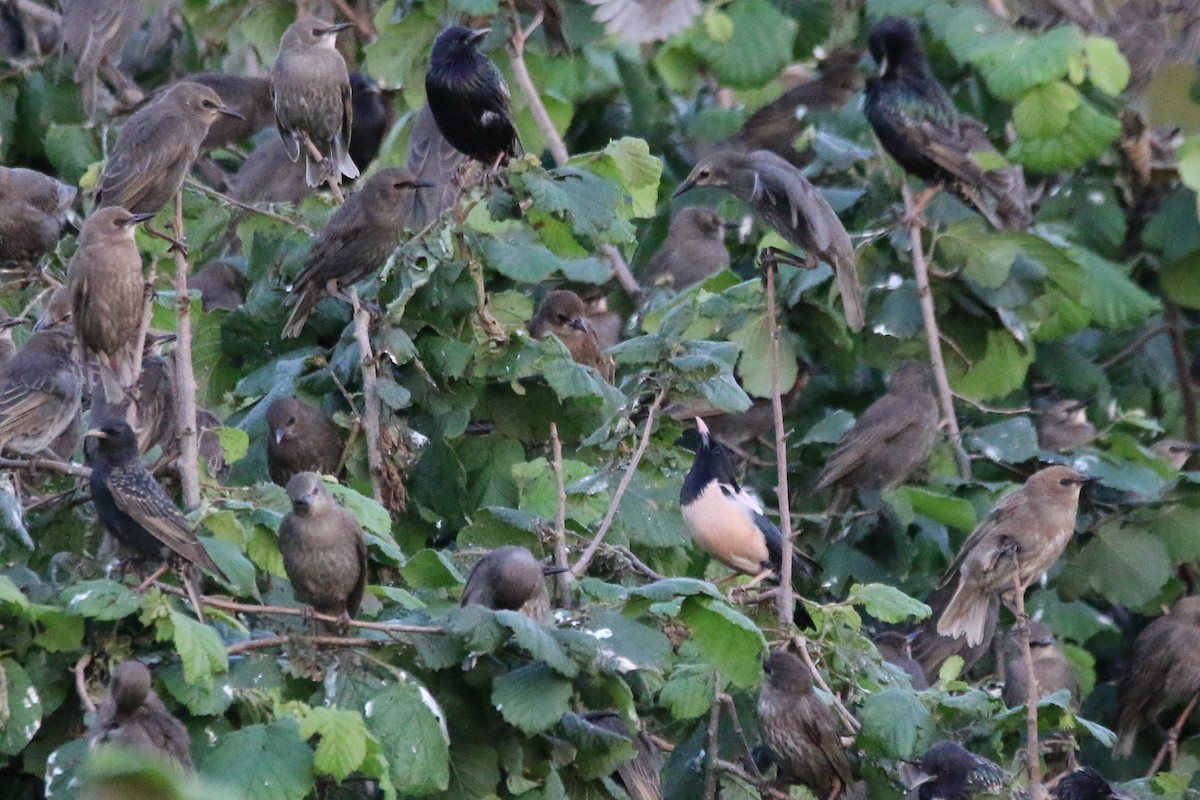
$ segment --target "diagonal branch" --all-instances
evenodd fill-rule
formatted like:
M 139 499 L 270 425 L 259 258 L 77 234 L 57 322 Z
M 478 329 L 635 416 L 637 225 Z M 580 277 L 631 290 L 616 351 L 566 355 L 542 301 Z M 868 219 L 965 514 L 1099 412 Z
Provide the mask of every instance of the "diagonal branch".
M 200 506 L 200 494 L 198 464 L 199 456 L 198 446 L 199 440 L 196 419 L 197 386 L 192 361 L 192 341 L 188 284 L 188 260 L 183 246 L 172 246 L 175 268 L 176 318 L 175 368 L 176 394 L 176 422 L 180 448 L 179 473 L 185 507 L 190 510 Z M 182 243 L 185 238 L 183 219 L 183 197 L 181 189 L 175 196 L 175 236 Z

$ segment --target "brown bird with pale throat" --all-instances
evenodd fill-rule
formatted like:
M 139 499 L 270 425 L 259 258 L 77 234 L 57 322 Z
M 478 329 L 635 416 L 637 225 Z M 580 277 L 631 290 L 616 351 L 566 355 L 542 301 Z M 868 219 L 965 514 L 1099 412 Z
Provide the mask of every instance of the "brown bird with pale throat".
M 0 167 L 0 263 L 34 264 L 56 247 L 67 219 L 67 214 L 76 197 L 76 189 L 49 176 L 29 169 Z
M 575 362 L 582 365 L 594 367 L 610 384 L 615 379 L 616 365 L 612 358 L 601 351 L 598 337 L 588 318 L 587 309 L 582 299 L 574 292 L 567 290 L 556 290 L 547 295 L 530 321 L 528 327 L 531 336 L 540 340 L 551 334 L 558 338 L 566 347 Z
M 496 610 L 518 611 L 534 620 L 544 621 L 550 610 L 550 599 L 544 576 L 559 574 L 563 569 L 546 566 L 539 562 L 527 548 L 509 545 L 497 548 L 484 556 L 471 569 L 461 596 L 461 606 L 479 605 Z
M 730 258 L 724 242 L 724 220 L 712 210 L 697 205 L 678 209 L 672 216 L 667 237 L 647 266 L 647 279 L 656 284 L 668 282 L 677 290 L 685 289 L 729 267 Z
M 170 761 L 188 773 L 194 771 L 189 733 L 184 725 L 172 715 L 151 687 L 151 674 L 142 662 L 130 660 L 119 664 L 112 672 L 109 698 L 98 707 L 89 737 L 92 747 L 104 743 L 114 743 L 157 755 Z
M 229 146 L 248 139 L 255 133 L 275 123 L 270 92 L 270 79 L 266 77 L 241 75 L 229 73 L 205 72 L 187 76 L 186 81 L 207 86 L 220 97 L 227 110 L 235 112 L 240 116 L 222 114 L 214 121 L 202 143 L 201 150 L 205 152 Z
M 1037 426 L 1038 448 L 1055 452 L 1067 452 L 1089 444 L 1097 437 L 1098 431 L 1087 419 L 1086 413 L 1087 403 L 1071 400 L 1066 400 L 1053 403 L 1042 411 Z
M 79 412 L 82 388 L 82 372 L 77 358 L 76 337 L 70 326 L 55 326 L 34 333 L 9 361 L 0 366 L 0 449 L 27 455 L 37 455 L 43 451 L 76 420 Z
M 272 482 L 285 487 L 294 475 L 305 471 L 331 475 L 337 469 L 344 446 L 337 428 L 321 411 L 295 398 L 280 397 L 273 400 L 268 407 L 266 416 L 268 431 L 266 446 L 269 472 Z
M 1030 646 L 1037 689 L 1036 696 L 1039 700 L 1064 689 L 1069 690 L 1071 695 L 1070 707 L 1078 708 L 1081 700 L 1079 682 L 1069 661 L 1050 628 L 1040 621 L 1029 621 Z M 1026 704 L 1028 699 L 1029 681 L 1030 676 L 1021 649 L 1019 628 L 1014 626 L 1005 645 L 1005 681 L 1002 695 L 1006 705 L 1011 708 Z

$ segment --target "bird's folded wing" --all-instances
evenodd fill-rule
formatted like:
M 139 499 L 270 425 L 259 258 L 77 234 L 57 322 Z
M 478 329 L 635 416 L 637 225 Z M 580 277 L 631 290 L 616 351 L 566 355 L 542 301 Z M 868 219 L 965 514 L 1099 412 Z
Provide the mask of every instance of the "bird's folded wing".
M 966 558 L 986 539 L 990 537 L 998 526 L 1007 522 L 1021 511 L 1026 501 L 1026 494 L 1019 490 L 1007 495 L 1000 500 L 984 520 L 975 529 L 961 547 L 956 557 L 944 574 L 939 586 L 946 586 L 958 572 Z
M 832 249 L 838 229 L 844 230 L 826 200 L 801 172 L 783 159 L 776 157 L 768 162 L 756 161 L 765 190 L 771 195 L 786 199 L 792 228 L 799 230 L 802 224 L 806 224 L 819 251 L 824 252 Z
M 185 147 L 163 147 L 161 142 L 151 142 L 152 135 L 163 130 L 171 130 L 183 122 L 172 115 L 152 120 L 138 120 L 139 124 L 132 127 L 127 124 L 121 133 L 118 142 L 120 146 L 110 153 L 109 161 L 102 174 L 97 194 L 110 204 L 125 205 L 145 191 L 149 185 L 163 176 L 188 167 L 194 154 Z M 158 123 L 152 127 L 151 122 Z
M 894 395 L 884 395 L 863 413 L 852 428 L 844 435 L 822 472 L 815 488 L 823 489 L 844 478 L 861 465 L 865 458 L 890 442 L 917 422 L 907 401 Z
M 53 388 L 52 376 L 41 375 L 31 382 L 7 386 L 0 394 L 0 442 L 8 439 L 14 432 L 25 430 L 31 422 L 36 423 L 38 417 L 44 410 L 44 405 L 51 395 L 57 395 Z
M 161 486 L 147 474 L 143 475 L 114 471 L 110 476 L 107 484 L 117 508 L 131 517 L 156 539 L 172 551 L 190 561 L 206 568 L 215 569 L 213 563 L 182 514 L 167 496 Z

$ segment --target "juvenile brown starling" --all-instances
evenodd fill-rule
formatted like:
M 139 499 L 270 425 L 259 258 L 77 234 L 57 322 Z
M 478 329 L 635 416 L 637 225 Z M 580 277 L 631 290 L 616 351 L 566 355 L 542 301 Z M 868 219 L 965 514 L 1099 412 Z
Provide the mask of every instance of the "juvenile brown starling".
M 891 490 L 904 483 L 925 463 L 936 440 L 939 417 L 937 402 L 931 390 L 932 374 L 927 364 L 906 361 L 890 375 L 888 391 L 866 409 L 842 437 L 818 479 L 816 489 L 820 490 L 835 485 L 853 489 L 859 492 L 877 493 Z
M 697 186 L 710 186 L 724 188 L 750 207 L 758 217 L 793 246 L 803 249 L 809 265 L 815 267 L 818 259 L 825 259 L 834 268 L 848 326 L 855 331 L 861 330 L 865 322 L 855 251 L 845 228 L 826 200 L 798 169 L 774 153 L 763 150 L 746 153 L 723 149 L 702 158 L 671 197 L 677 197 Z
M 584 301 L 588 323 L 596 333 L 598 349 L 605 351 L 619 343 L 621 339 L 621 332 L 624 325 L 624 319 L 619 315 L 609 310 L 606 296 L 600 295 Z
M 333 473 L 337 468 L 343 447 L 338 429 L 317 409 L 295 398 L 280 397 L 273 400 L 267 410 L 268 433 L 266 447 L 270 477 L 277 485 L 286 486 L 294 475 L 302 472 Z
M 58 242 L 70 208 L 76 197 L 76 189 L 53 178 L 33 170 L 0 166 L 0 263 L 9 262 L 32 265 L 54 250 Z
M 1124 758 L 1132 754 L 1137 734 L 1146 726 L 1152 724 L 1163 711 L 1187 704 L 1200 690 L 1200 617 L 1200 597 L 1186 596 L 1176 602 L 1170 613 L 1151 622 L 1138 636 L 1134 645 L 1132 657 L 1118 687 L 1118 706 L 1120 710 L 1117 726 L 1118 740 L 1113 750 L 1114 758 Z
M 368 557 L 366 544 L 361 527 L 354 515 L 331 496 L 320 475 L 313 472 L 303 472 L 292 476 L 286 488 L 293 510 L 284 517 L 279 529 L 279 544 L 286 572 L 298 599 L 310 605 L 319 613 L 342 618 L 337 628 L 344 632 L 359 609 L 365 588 Z
M 485 555 L 471 568 L 459 602 L 462 606 L 479 605 L 496 610 L 518 611 L 534 620 L 544 621 L 550 610 L 550 599 L 544 576 L 560 573 L 561 569 L 542 565 L 529 550 L 520 546 L 508 545 L 497 548 Z
M 58 287 L 51 293 L 35 325 L 35 329 L 39 330 L 56 325 L 72 322 L 73 302 L 69 284 L 65 284 Z
M 14 318 L 4 309 L 0 307 L 0 365 L 7 363 L 15 355 L 16 347 L 12 337 L 12 329 L 26 322 L 23 318 Z
M 588 319 L 585 305 L 577 294 L 568 290 L 556 290 L 547 295 L 530 321 L 528 327 L 531 336 L 540 340 L 553 333 L 566 347 L 576 363 L 596 368 L 603 378 L 611 383 L 615 379 L 616 365 L 612 358 L 601 351 L 598 338 Z
M 102 524 L 117 541 L 141 557 L 153 559 L 179 558 L 187 563 L 196 565 L 223 580 L 228 580 L 209 555 L 182 514 L 142 463 L 137 452 L 137 440 L 132 428 L 123 420 L 110 420 L 85 433 L 85 437 L 95 437 L 97 441 L 89 482 L 92 501 Z
M 260 143 L 249 155 L 229 181 L 229 195 L 235 200 L 245 203 L 267 202 L 272 203 L 299 203 L 316 192 L 316 188 L 308 186 L 305 176 L 305 163 L 291 161 L 285 143 L 277 137 L 270 137 Z
M 131 660 L 122 663 L 113 670 L 110 685 L 110 697 L 99 706 L 90 733 L 90 740 L 93 746 L 106 742 L 118 744 L 158 755 L 171 761 L 187 772 L 193 772 L 190 737 L 184 725 L 170 713 L 151 687 L 151 675 L 146 666 L 140 662 Z
M 378 155 L 383 142 L 390 130 L 395 119 L 393 92 L 384 92 L 375 81 L 357 72 L 349 74 L 352 95 L 353 115 L 352 134 L 348 147 L 349 155 L 360 171 L 366 168 Z
M 884 631 L 874 637 L 873 642 L 884 660 L 904 671 L 909 677 L 912 688 L 918 692 L 929 688 L 930 684 L 922 667 L 913 657 L 909 638 L 904 634 L 898 631 Z
M 76 64 L 73 79 L 80 87 L 84 112 L 89 119 L 95 118 L 99 74 L 102 69 L 114 67 L 121 50 L 137 28 L 142 14 L 142 0 L 64 0 L 63 5 L 63 16 L 61 28 L 65 50 L 72 56 Z
M 1079 683 L 1069 661 L 1049 628 L 1039 621 L 1028 622 L 1030 633 L 1030 645 L 1033 662 L 1033 673 L 1036 678 L 1037 688 L 1036 696 L 1039 700 L 1063 689 L 1071 691 L 1071 706 L 1077 709 L 1081 700 Z M 1003 698 L 1009 708 L 1025 705 L 1028 699 L 1029 675 L 1021 650 L 1019 631 L 1015 628 L 1010 632 L 1005 649 L 1005 679 Z
M 759 732 L 764 743 L 770 750 L 778 770 L 777 779 L 788 784 L 801 784 L 808 787 L 819 800 L 836 797 L 854 781 L 846 749 L 842 745 L 834 716 L 824 702 L 813 690 L 813 678 L 806 664 L 791 652 L 773 652 L 764 665 L 765 679 L 757 703 Z
M 1127 796 L 1119 795 L 1107 781 L 1095 770 L 1089 767 L 1084 767 L 1062 776 L 1051 790 L 1051 796 L 1057 800 L 1115 800 L 1122 797 L 1128 800 Z
M 495 64 L 478 50 L 479 45 L 491 29 L 471 30 L 456 25 L 443 30 L 434 41 L 426 78 L 427 101 L 439 129 L 448 142 L 462 153 L 490 167 L 503 163 L 510 157 L 520 157 L 523 152 L 513 119 L 508 88 Z
M 1018 576 L 1022 592 L 1055 564 L 1074 532 L 1078 502 L 1082 486 L 1092 479 L 1068 467 L 1055 465 L 1041 470 L 1028 478 L 1023 487 L 1003 497 L 963 544 L 958 555 L 944 575 L 940 585 L 945 586 L 959 575 L 959 586 L 937 624 L 938 633 L 951 637 L 965 636 L 971 646 L 982 641 L 991 596 L 1007 596 L 1013 592 Z
M 353 119 L 352 93 L 345 61 L 334 45 L 337 33 L 353 26 L 349 23 L 331 24 L 315 18 L 305 18 L 290 25 L 281 37 L 280 52 L 271 71 L 271 93 L 279 131 L 292 161 L 305 160 L 307 185 L 315 187 L 326 181 L 338 182 L 341 175 L 351 178 L 358 178 L 359 170 L 349 156 L 348 147 L 351 140 Z
M 236 310 L 244 301 L 246 292 L 250 285 L 250 279 L 232 263 L 221 259 L 210 263 L 194 275 L 189 278 L 188 287 L 201 293 L 202 308 L 205 313 L 218 309 L 229 311 Z
M 712 210 L 703 207 L 691 206 L 678 209 L 672 216 L 667 237 L 647 266 L 647 279 L 654 284 L 669 282 L 676 290 L 682 290 L 729 267 L 730 258 L 724 242 L 724 220 Z
M 145 302 L 145 282 L 141 257 L 135 241 L 135 224 L 153 216 L 152 212 L 133 214 L 121 207 L 110 206 L 95 210 L 84 222 L 78 241 L 78 248 L 68 266 L 68 283 L 72 304 L 72 318 L 84 356 L 94 353 L 99 363 L 105 401 L 116 404 L 136 382 L 134 358 Z
M 127 120 L 109 157 L 96 189 L 96 207 L 119 206 L 135 214 L 155 214 L 176 196 L 197 157 L 210 128 L 222 116 L 240 117 L 238 113 L 226 107 L 221 98 L 207 86 L 184 81 L 174 85 L 159 98 L 141 108 Z
M 1076 449 L 1092 442 L 1098 435 L 1096 428 L 1087 420 L 1086 413 L 1087 403 L 1070 400 L 1054 402 L 1042 411 L 1037 426 L 1038 448 L 1055 452 L 1065 452 Z
M 442 213 L 456 204 L 461 191 L 454 177 L 467 157 L 448 142 L 439 129 L 427 103 L 417 115 L 410 136 L 406 163 L 410 172 L 416 179 L 430 183 L 432 187 L 425 191 L 413 193 L 408 224 L 412 229 L 421 229 Z
M 365 278 L 384 263 L 400 243 L 404 233 L 409 193 L 426 185 L 412 176 L 407 170 L 398 167 L 379 170 L 336 211 L 318 237 L 307 257 L 304 268 L 292 285 L 286 301 L 293 309 L 283 329 L 283 337 L 298 336 L 313 309 L 328 294 L 347 300 L 344 290 Z
M 1182 470 L 1192 455 L 1200 449 L 1200 445 L 1180 439 L 1166 438 L 1155 443 L 1151 448 L 1151 452 L 1157 457 L 1169 465 L 1175 471 Z
M 704 420 L 713 438 L 730 448 L 738 448 L 749 441 L 765 437 L 774 438 L 774 416 L 771 398 L 755 398 L 748 410 L 738 413 L 729 413 L 721 411 L 705 400 L 694 405 L 674 404 L 667 408 L 668 415 L 679 421 L 700 417 Z M 812 374 L 812 367 L 802 359 L 797 359 L 797 380 L 781 397 L 782 410 L 785 417 L 797 407 Z
M 232 73 L 206 72 L 186 76 L 186 81 L 206 86 L 218 95 L 227 109 L 235 112 L 241 116 L 220 115 L 211 126 L 201 145 L 201 151 L 207 151 L 222 148 L 248 139 L 255 133 L 275 123 L 270 94 L 270 80 L 266 77 L 237 75 Z
M 595 21 L 603 24 L 607 33 L 623 41 L 638 44 L 665 40 L 690 27 L 703 8 L 698 0 L 586 0 L 598 7 L 594 14 Z
M 918 43 L 915 28 L 908 20 L 888 17 L 873 25 L 868 42 L 871 54 L 880 68 L 879 76 L 868 82 L 864 111 L 884 148 L 905 170 L 932 185 L 941 185 L 981 214 L 997 229 L 1025 229 L 1032 222 L 1022 169 L 1018 164 L 986 171 L 977 159 L 980 152 L 1000 157 L 979 121 L 960 113 L 935 77 Z
M 619 784 L 629 796 L 630 800 L 662 800 L 663 795 L 661 785 L 660 773 L 662 767 L 657 748 L 642 731 L 631 731 L 629 725 L 616 713 L 611 711 L 589 712 L 585 717 L 592 724 L 608 731 L 631 739 L 635 752 L 634 757 L 620 764 L 616 772 Z
M 999 794 L 1004 787 L 1005 779 L 1004 771 L 994 762 L 971 753 L 955 742 L 942 742 L 931 747 L 918 762 L 901 762 L 899 771 L 901 780 L 907 788 L 917 790 L 919 800 L 969 800 L 979 794 Z
M 980 641 L 970 645 L 964 636 L 953 637 L 940 634 L 937 629 L 938 622 L 957 591 L 961 576 L 956 576 L 944 586 L 937 587 L 926 600 L 932 611 L 932 615 L 917 626 L 911 637 L 911 649 L 914 659 L 921 665 L 929 682 L 936 682 L 942 667 L 949 658 L 957 656 L 963 659 L 962 674 L 966 674 L 973 666 L 990 653 L 999 620 L 1001 600 L 999 595 L 990 596 L 984 614 L 983 632 Z
M 28 455 L 38 455 L 66 430 L 78 416 L 82 386 L 82 373 L 77 357 L 75 334 L 69 326 L 55 326 L 35 333 L 8 362 L 0 366 L 0 449 Z

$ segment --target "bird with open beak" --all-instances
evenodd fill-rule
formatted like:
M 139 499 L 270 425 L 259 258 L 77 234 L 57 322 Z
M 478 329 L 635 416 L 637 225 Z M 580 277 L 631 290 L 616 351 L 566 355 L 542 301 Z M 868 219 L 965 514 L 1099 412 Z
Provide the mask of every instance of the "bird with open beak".
M 908 789 L 916 791 L 918 800 L 969 800 L 979 794 L 998 794 L 1004 786 L 1005 774 L 1001 767 L 989 760 L 974 754 L 955 742 L 942 742 L 931 747 L 918 762 L 901 762 L 899 769 L 900 779 Z

